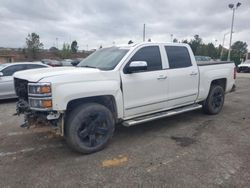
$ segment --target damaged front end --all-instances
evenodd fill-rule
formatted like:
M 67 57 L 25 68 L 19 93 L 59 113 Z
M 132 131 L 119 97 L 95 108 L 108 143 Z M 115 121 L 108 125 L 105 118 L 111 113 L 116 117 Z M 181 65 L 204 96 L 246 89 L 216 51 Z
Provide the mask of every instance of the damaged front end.
M 24 114 L 24 123 L 20 126 L 23 127 L 28 128 L 32 126 L 50 126 L 57 134 L 64 135 L 64 116 L 63 112 L 53 111 L 52 108 L 51 87 L 49 83 L 28 83 L 28 81 L 16 78 L 15 77 L 14 81 L 16 93 L 19 99 L 16 105 L 16 114 L 14 115 L 19 115 Z

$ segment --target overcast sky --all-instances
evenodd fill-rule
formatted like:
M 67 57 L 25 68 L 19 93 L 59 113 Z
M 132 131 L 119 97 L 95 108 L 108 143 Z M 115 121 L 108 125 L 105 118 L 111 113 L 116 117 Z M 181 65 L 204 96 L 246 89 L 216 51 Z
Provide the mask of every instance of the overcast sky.
M 189 39 L 198 33 L 202 37 L 204 42 L 212 42 L 217 45 L 222 43 L 224 33 L 229 32 L 231 23 L 232 11 L 228 7 L 228 3 L 236 3 L 239 1 L 231 0 L 130 0 L 125 0 L 121 1 L 117 0 L 0 0 L 0 46 L 5 47 L 25 47 L 25 38 L 28 33 L 35 32 L 40 35 L 40 38 L 46 48 L 56 45 L 56 38 L 58 38 L 58 47 L 62 47 L 63 42 L 69 43 L 73 40 L 77 40 L 80 49 L 86 49 L 88 44 L 88 49 L 97 48 L 101 45 L 104 46 L 111 46 L 115 41 L 115 44 L 124 44 L 131 40 L 138 42 L 142 42 L 142 32 L 143 24 L 146 23 L 146 38 L 150 38 L 154 41 L 159 42 L 169 42 L 171 33 L 175 39 Z M 247 42 L 250 46 L 250 0 L 241 0 L 242 5 L 236 10 L 235 21 L 235 32 L 233 36 L 233 41 L 240 40 Z M 225 45 L 227 47 L 229 39 L 229 35 L 227 35 Z

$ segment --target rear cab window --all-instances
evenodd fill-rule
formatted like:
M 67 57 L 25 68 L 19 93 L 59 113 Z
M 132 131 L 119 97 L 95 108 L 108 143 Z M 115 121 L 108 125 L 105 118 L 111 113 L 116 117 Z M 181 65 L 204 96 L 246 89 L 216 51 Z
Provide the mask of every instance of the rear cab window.
M 169 64 L 169 68 L 171 69 L 184 68 L 192 66 L 192 64 L 189 52 L 187 48 L 183 46 L 165 46 L 165 50 L 167 54 Z

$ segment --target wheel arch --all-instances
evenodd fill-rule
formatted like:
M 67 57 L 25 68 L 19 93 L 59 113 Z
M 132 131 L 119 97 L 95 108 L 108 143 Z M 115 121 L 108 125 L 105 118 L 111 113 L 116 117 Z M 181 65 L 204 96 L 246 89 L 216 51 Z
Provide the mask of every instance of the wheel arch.
M 217 85 L 221 86 L 224 90 L 225 91 L 226 91 L 227 85 L 227 79 L 225 78 L 219 78 L 221 79 L 216 79 L 212 81 L 211 80 L 210 89 L 212 85 Z
M 113 115 L 115 122 L 118 122 L 118 111 L 116 101 L 114 96 L 110 95 L 102 95 L 100 96 L 96 96 L 80 98 L 69 101 L 66 108 L 66 114 L 68 114 L 75 108 L 83 104 L 88 103 L 97 103 L 102 105 L 106 107 L 110 110 Z

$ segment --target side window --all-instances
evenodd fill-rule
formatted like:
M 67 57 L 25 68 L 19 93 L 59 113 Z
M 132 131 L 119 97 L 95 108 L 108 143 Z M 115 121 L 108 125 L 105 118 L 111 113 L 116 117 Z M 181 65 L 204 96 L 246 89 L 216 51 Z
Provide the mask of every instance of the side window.
M 146 61 L 148 66 L 147 72 L 148 71 L 161 70 L 162 68 L 162 64 L 160 51 L 158 46 L 147 46 L 149 47 L 144 47 L 138 50 L 133 56 L 130 60 L 129 63 L 133 61 Z
M 25 65 L 21 64 L 23 65 L 14 65 L 6 67 L 4 70 L 2 70 L 3 75 L 6 76 L 12 76 L 15 72 L 23 70 L 25 70 Z
M 168 58 L 169 63 L 169 67 L 172 69 L 179 68 L 183 68 L 187 67 L 192 66 L 192 65 L 189 53 L 187 48 L 182 46 L 165 46 L 165 48 Z
M 27 64 L 26 67 L 27 65 L 27 69 L 32 69 L 41 68 L 45 68 L 45 66 L 36 64 Z

